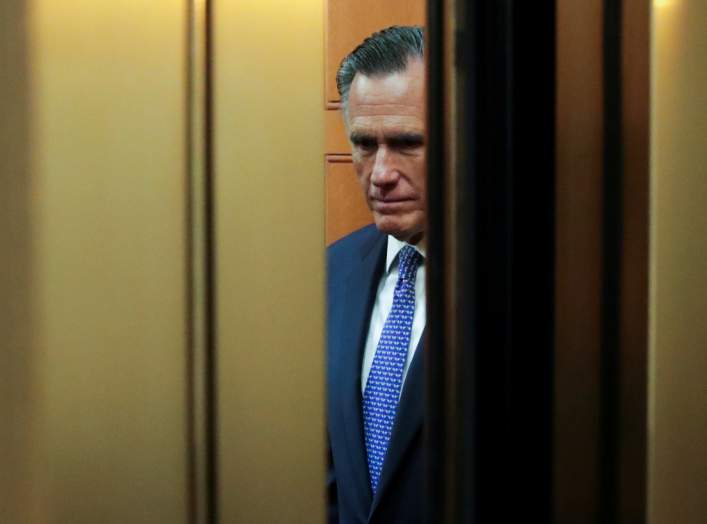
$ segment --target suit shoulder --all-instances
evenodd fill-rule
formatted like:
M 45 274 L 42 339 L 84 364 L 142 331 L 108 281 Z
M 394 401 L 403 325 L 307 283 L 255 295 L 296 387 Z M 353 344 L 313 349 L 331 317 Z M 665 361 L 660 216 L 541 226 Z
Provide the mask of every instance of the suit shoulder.
M 353 232 L 330 245 L 327 249 L 327 264 L 330 270 L 333 268 L 349 264 L 353 256 L 360 256 L 364 249 L 372 244 L 383 235 L 373 223 Z

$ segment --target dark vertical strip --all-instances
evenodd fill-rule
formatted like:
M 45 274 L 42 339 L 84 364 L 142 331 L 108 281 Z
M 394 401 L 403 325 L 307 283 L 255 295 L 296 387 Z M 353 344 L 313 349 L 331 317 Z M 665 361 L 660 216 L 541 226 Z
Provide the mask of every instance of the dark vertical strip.
M 617 514 L 620 522 L 645 523 L 647 516 L 647 425 L 649 306 L 649 248 L 650 124 L 650 24 L 651 4 L 639 0 L 623 0 L 622 5 L 621 54 L 622 74 L 621 79 L 622 145 L 623 227 L 621 253 L 623 271 L 621 277 L 621 352 L 619 365 L 621 378 L 619 386 L 620 410 L 617 415 L 619 427 L 617 486 Z
M 458 165 L 455 173 L 457 226 L 455 236 L 459 297 L 456 341 L 459 366 L 456 371 L 460 415 L 465 422 L 458 437 L 461 455 L 458 461 L 465 467 L 459 473 L 459 482 L 464 488 L 459 500 L 461 521 L 482 523 L 510 519 L 513 507 L 502 503 L 507 494 L 507 475 L 510 470 L 509 457 L 511 442 L 508 429 L 511 422 L 509 408 L 511 389 L 508 364 L 512 356 L 512 286 L 511 273 L 513 232 L 512 223 L 513 212 L 512 75 L 512 0 L 478 0 L 459 5 L 458 18 L 465 45 L 457 45 L 458 103 L 460 119 L 458 123 Z
M 495 410 L 484 403 L 485 380 L 481 372 L 485 370 L 487 381 L 503 385 L 504 379 L 487 359 L 491 354 L 484 352 L 483 341 L 493 329 L 482 317 L 488 306 L 484 301 L 484 282 L 480 277 L 488 268 L 479 255 L 490 255 L 495 237 L 484 230 L 484 219 L 493 196 L 484 178 L 485 166 L 491 159 L 498 130 L 497 124 L 486 133 L 481 133 L 484 118 L 495 108 L 485 106 L 483 98 L 489 86 L 496 85 L 497 80 L 490 71 L 484 70 L 489 64 L 487 42 L 490 21 L 484 16 L 489 2 L 478 0 L 457 3 L 455 16 L 457 24 L 455 58 L 455 71 L 457 119 L 455 131 L 457 146 L 454 169 L 449 177 L 454 179 L 455 193 L 451 199 L 457 226 L 450 234 L 454 247 L 455 282 L 451 285 L 458 289 L 455 304 L 456 316 L 450 352 L 456 353 L 456 369 L 449 370 L 456 391 L 457 409 L 449 415 L 460 419 L 454 439 L 457 443 L 456 472 L 455 482 L 459 486 L 455 502 L 456 522 L 484 522 L 485 504 L 494 505 L 489 498 L 494 492 L 495 478 L 484 478 L 483 450 L 494 456 L 497 452 L 487 447 L 491 442 L 492 427 L 499 428 L 489 419 Z M 498 354 L 505 356 L 504 344 L 501 340 Z
M 512 216 L 511 276 L 512 286 L 511 315 L 512 348 L 508 358 L 507 399 L 509 444 L 507 453 L 508 475 L 508 489 L 513 492 L 516 505 L 538 522 L 550 523 L 552 503 L 552 464 L 554 355 L 555 206 L 555 0 L 546 0 L 531 2 L 515 0 L 512 11 L 512 68 L 510 74 L 511 124 Z M 524 515 L 517 515 L 516 520 L 525 520 Z
M 554 335 L 553 267 L 554 255 L 554 0 L 525 6 L 512 0 L 470 0 L 454 2 L 429 2 L 428 155 L 429 233 L 427 411 L 428 475 L 428 522 L 511 522 L 527 520 L 549 521 L 551 499 L 552 372 Z
M 622 80 L 621 76 L 622 0 L 604 0 L 603 50 L 604 76 L 604 167 L 603 190 L 603 265 L 601 373 L 601 408 L 599 477 L 600 481 L 600 497 L 599 520 L 603 523 L 610 524 L 618 522 L 618 476 L 620 432 L 619 413 L 621 400 L 620 395 L 620 315 L 622 264 L 623 206 Z
M 483 1 L 456 2 L 454 14 L 456 19 L 454 61 L 455 107 L 457 112 L 455 126 L 450 132 L 456 142 L 455 155 L 449 177 L 455 190 L 448 200 L 454 216 L 454 229 L 448 233 L 453 248 L 450 262 L 454 268 L 454 281 L 449 283 L 449 292 L 456 288 L 454 299 L 455 318 L 450 330 L 450 344 L 447 350 L 454 355 L 455 367 L 447 370 L 457 403 L 448 410 L 448 417 L 457 420 L 452 437 L 456 446 L 456 456 L 451 457 L 450 469 L 454 471 L 454 482 L 457 487 L 453 503 L 454 515 L 448 522 L 476 522 L 476 516 L 480 514 L 482 496 L 493 492 L 493 479 L 489 478 L 486 483 L 478 483 L 481 468 L 479 451 L 488 432 L 484 424 L 483 406 L 478 397 L 483 388 L 478 382 L 481 356 L 476 350 L 485 328 L 478 316 L 479 294 L 477 273 L 480 264 L 476 258 L 480 245 L 485 244 L 478 227 L 480 211 L 477 197 L 482 190 L 477 164 L 482 160 L 487 144 L 478 132 L 480 115 L 479 98 L 484 89 L 484 82 L 493 82 L 488 76 L 478 75 L 483 63 L 483 33 L 477 29 L 483 25 Z
M 218 435 L 218 420 L 217 345 L 216 335 L 217 331 L 216 285 L 217 260 L 215 238 L 215 196 L 214 143 L 214 24 L 213 1 L 206 0 L 205 9 L 205 48 L 206 52 L 205 67 L 205 144 L 205 201 L 206 277 L 206 370 L 206 403 L 207 427 L 206 431 L 207 447 L 208 520 L 210 524 L 217 524 L 219 520 Z
M 214 304 L 214 252 L 212 138 L 212 97 L 211 2 L 205 2 L 203 16 L 195 2 L 190 0 L 187 4 L 186 37 L 186 150 L 185 159 L 187 167 L 186 193 L 187 263 L 187 377 L 187 491 L 188 520 L 192 524 L 215 523 L 219 520 L 217 514 L 216 411 L 215 313 Z M 196 201 L 203 188 L 203 201 Z M 203 296 L 196 290 L 203 286 Z M 204 135 L 197 135 L 201 129 Z
M 456 145 L 450 179 L 455 191 L 448 198 L 456 227 L 448 233 L 453 249 L 450 265 L 454 270 L 448 291 L 453 298 L 454 318 L 447 351 L 455 357 L 447 360 L 455 365 L 447 371 L 455 401 L 446 415 L 457 423 L 447 425 L 453 432 L 456 454 L 449 466 L 454 472 L 456 494 L 449 522 L 487 522 L 507 519 L 514 507 L 503 502 L 508 496 L 507 475 L 510 466 L 508 456 L 510 442 L 508 405 L 510 398 L 509 367 L 512 345 L 512 282 L 511 278 L 513 197 L 512 87 L 512 1 L 477 0 L 456 3 L 455 88 L 456 119 L 454 133 Z
M 428 524 L 438 522 L 444 513 L 444 502 L 447 485 L 445 474 L 445 464 L 449 459 L 446 454 L 445 408 L 445 322 L 447 307 L 445 296 L 445 243 L 446 239 L 445 220 L 446 201 L 445 174 L 447 169 L 444 144 L 445 128 L 445 50 L 444 46 L 445 24 L 444 0 L 429 0 L 427 5 L 426 46 L 427 68 L 427 152 L 428 156 L 427 175 L 427 237 L 428 260 L 427 265 L 427 314 L 425 366 L 426 372 L 426 421 L 425 428 L 426 474 L 425 520 Z

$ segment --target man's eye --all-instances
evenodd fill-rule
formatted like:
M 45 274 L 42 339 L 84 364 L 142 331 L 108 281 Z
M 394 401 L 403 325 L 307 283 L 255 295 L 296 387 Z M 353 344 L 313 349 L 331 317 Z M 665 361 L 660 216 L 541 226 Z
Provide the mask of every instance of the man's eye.
M 366 151 L 370 151 L 376 148 L 377 144 L 375 140 L 371 140 L 363 139 L 356 142 L 356 146 L 360 149 Z
M 402 138 L 392 141 L 391 145 L 396 148 L 402 150 L 409 150 L 418 148 L 424 146 L 424 141 L 422 138 L 414 137 L 405 137 L 407 138 Z

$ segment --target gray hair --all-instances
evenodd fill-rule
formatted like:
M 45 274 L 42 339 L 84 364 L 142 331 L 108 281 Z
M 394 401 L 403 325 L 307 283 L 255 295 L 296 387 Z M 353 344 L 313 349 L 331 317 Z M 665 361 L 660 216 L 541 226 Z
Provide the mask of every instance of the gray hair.
M 360 73 L 366 76 L 376 76 L 400 72 L 406 69 L 411 58 L 423 59 L 424 37 L 422 26 L 392 26 L 375 33 L 365 39 L 361 44 L 342 60 L 336 76 L 337 89 L 340 94 L 345 117 L 347 118 L 348 101 L 350 88 L 356 74 Z

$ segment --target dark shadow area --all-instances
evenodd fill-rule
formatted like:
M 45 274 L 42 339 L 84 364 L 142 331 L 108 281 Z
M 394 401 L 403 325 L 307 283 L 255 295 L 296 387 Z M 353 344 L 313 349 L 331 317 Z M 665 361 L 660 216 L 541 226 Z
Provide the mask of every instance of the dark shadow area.
M 428 481 L 427 522 L 551 522 L 552 505 L 554 336 L 555 214 L 555 1 L 529 3 L 508 1 L 458 3 L 451 14 L 443 2 L 430 2 L 428 21 L 430 37 L 428 100 L 428 172 L 446 175 L 428 177 L 430 233 L 428 243 L 429 263 L 428 284 L 427 421 Z M 447 22 L 449 15 L 456 20 L 452 29 Z M 449 105 L 455 110 L 441 119 Z M 445 144 L 450 141 L 455 144 L 450 153 Z

